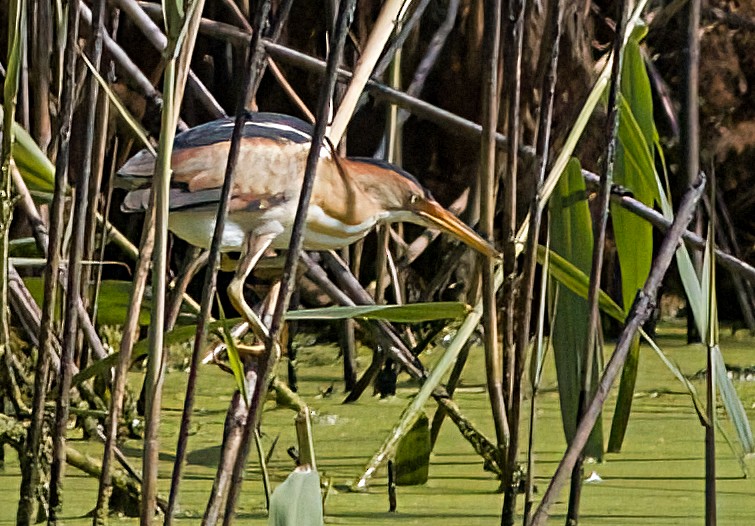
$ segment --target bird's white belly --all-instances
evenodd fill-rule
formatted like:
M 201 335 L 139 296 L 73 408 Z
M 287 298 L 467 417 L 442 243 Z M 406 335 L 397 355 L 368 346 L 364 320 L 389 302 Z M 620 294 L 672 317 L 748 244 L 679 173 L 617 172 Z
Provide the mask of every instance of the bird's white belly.
M 327 215 L 318 205 L 310 204 L 307 219 L 304 240 L 304 250 L 329 250 L 347 246 L 361 239 L 372 229 L 383 216 L 374 216 L 369 218 L 361 223 L 353 225 L 344 223 Z M 282 234 L 275 239 L 272 246 L 279 249 L 284 249 L 288 247 L 290 242 L 290 236 L 293 220 L 292 216 L 291 222 Z
M 172 232 L 192 245 L 202 248 L 209 249 L 213 238 L 216 220 L 216 211 L 211 211 L 174 212 L 170 214 L 169 227 Z M 226 220 L 221 243 L 221 251 L 226 252 L 240 251 L 243 246 L 247 231 L 239 223 L 234 220 L 233 216 L 229 216 Z
M 294 213 L 286 207 L 279 207 L 267 211 L 251 213 L 237 212 L 228 216 L 225 223 L 221 246 L 223 252 L 241 251 L 247 234 L 253 231 L 256 235 L 277 234 L 271 246 L 276 249 L 286 249 L 289 245 Z M 304 248 L 308 250 L 328 250 L 347 246 L 364 237 L 383 216 L 374 216 L 356 225 L 347 224 L 326 215 L 319 206 L 310 205 L 307 219 L 304 242 Z M 215 228 L 216 211 L 206 210 L 198 211 L 194 210 L 185 212 L 171 212 L 169 228 L 176 235 L 194 246 L 209 249 Z

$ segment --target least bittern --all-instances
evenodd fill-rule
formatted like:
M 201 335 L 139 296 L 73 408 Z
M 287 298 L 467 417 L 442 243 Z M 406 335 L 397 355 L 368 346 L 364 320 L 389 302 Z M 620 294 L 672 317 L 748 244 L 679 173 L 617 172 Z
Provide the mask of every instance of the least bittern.
M 312 136 L 312 126 L 296 118 L 272 113 L 249 113 L 246 119 L 228 215 L 222 237 L 222 250 L 226 252 L 241 251 L 242 257 L 228 291 L 233 306 L 249 320 L 258 337 L 267 331 L 244 299 L 243 286 L 251 270 L 268 248 L 283 249 L 288 247 Z M 497 256 L 495 248 L 435 201 L 412 175 L 389 163 L 367 158 L 342 158 L 329 147 L 323 145 L 306 222 L 304 248 L 308 250 L 327 250 L 346 246 L 362 238 L 379 222 L 410 222 L 439 229 L 452 235 L 483 254 Z M 188 130 L 176 136 L 172 158 L 173 175 L 171 180 L 169 229 L 177 236 L 198 247 L 210 248 L 234 122 L 230 119 L 219 119 Z M 121 167 L 118 173 L 120 184 L 130 189 L 122 205 L 123 211 L 136 212 L 147 209 L 155 159 L 149 151 L 142 150 Z

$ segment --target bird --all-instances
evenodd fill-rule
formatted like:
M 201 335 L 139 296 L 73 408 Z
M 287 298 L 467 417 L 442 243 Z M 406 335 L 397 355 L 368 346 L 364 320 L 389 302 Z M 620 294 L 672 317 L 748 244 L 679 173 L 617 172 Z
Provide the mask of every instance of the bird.
M 267 249 L 288 249 L 313 131 L 311 125 L 293 116 L 263 112 L 246 112 L 244 122 L 239 157 L 221 244 L 221 252 L 241 252 L 238 268 L 228 288 L 230 303 L 249 321 L 258 337 L 264 338 L 268 331 L 244 299 L 243 288 L 248 275 Z M 381 160 L 341 156 L 326 142 L 321 146 L 313 190 L 306 220 L 303 246 L 304 250 L 328 250 L 347 246 L 366 236 L 377 223 L 408 222 L 435 228 L 450 234 L 485 256 L 500 257 L 493 245 L 440 205 L 415 177 L 399 167 Z M 208 249 L 212 240 L 234 124 L 234 118 L 221 118 L 186 130 L 175 137 L 171 162 L 172 172 L 169 194 L 169 230 L 180 238 L 197 247 Z M 125 213 L 145 212 L 149 203 L 155 163 L 154 154 L 144 148 L 123 164 L 116 174 L 116 186 L 128 190 L 120 207 Z

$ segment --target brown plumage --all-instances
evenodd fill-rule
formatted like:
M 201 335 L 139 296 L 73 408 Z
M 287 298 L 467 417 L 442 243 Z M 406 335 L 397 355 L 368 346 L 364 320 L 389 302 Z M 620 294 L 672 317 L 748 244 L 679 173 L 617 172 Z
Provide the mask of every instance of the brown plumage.
M 242 251 L 244 255 L 229 291 L 233 304 L 255 324 L 258 320 L 243 299 L 243 282 L 264 251 L 269 247 L 281 249 L 288 247 L 311 140 L 312 126 L 294 117 L 268 113 L 249 113 L 245 124 L 229 210 L 222 239 L 222 251 Z M 328 148 L 322 147 L 305 229 L 304 249 L 323 250 L 346 246 L 362 238 L 379 222 L 411 222 L 440 229 L 454 236 L 481 253 L 494 257 L 498 254 L 493 246 L 437 203 L 412 175 L 391 164 L 371 159 L 340 158 Z M 233 119 L 221 119 L 190 129 L 176 137 L 172 159 L 173 176 L 171 182 L 169 228 L 178 236 L 198 247 L 209 248 L 212 239 L 231 136 L 234 124 Z M 144 149 L 119 169 L 117 184 L 130 190 L 121 206 L 124 211 L 137 212 L 147 209 L 155 158 Z M 262 326 L 256 328 L 258 335 L 265 332 Z

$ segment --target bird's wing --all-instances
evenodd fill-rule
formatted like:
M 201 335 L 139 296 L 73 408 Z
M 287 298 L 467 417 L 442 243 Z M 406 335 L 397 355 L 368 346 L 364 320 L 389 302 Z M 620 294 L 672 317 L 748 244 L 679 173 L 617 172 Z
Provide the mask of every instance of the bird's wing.
M 221 194 L 221 189 L 215 189 L 198 192 L 190 192 L 177 188 L 171 188 L 169 194 L 170 210 L 177 210 L 191 208 L 204 208 L 210 205 L 216 206 Z M 138 212 L 146 210 L 148 206 L 151 193 L 151 188 L 143 188 L 130 191 L 123 200 L 121 208 L 124 212 Z
M 172 165 L 175 174 L 181 173 L 182 164 L 193 161 L 192 169 L 196 169 L 205 157 L 202 153 L 207 147 L 222 146 L 230 141 L 234 126 L 234 118 L 222 118 L 194 127 L 177 135 L 174 142 Z M 312 126 L 297 118 L 282 114 L 261 112 L 251 113 L 247 113 L 242 139 L 264 139 L 286 144 L 301 144 L 311 142 Z M 126 162 L 117 172 L 116 187 L 132 189 L 148 185 L 154 173 L 155 156 L 144 148 Z
M 248 113 L 242 136 L 243 145 L 238 167 L 243 166 L 247 176 L 237 178 L 232 198 L 231 210 L 254 210 L 262 208 L 272 201 L 278 201 L 290 183 L 284 175 L 298 176 L 299 169 L 289 163 L 300 163 L 300 152 L 306 151 L 311 140 L 312 127 L 299 119 L 285 115 L 270 113 Z M 219 199 L 234 122 L 231 118 L 212 121 L 183 132 L 176 137 L 171 161 L 173 172 L 170 195 L 171 209 L 214 206 Z M 148 151 L 143 149 L 122 166 L 117 175 L 116 186 L 130 190 L 122 206 L 123 211 L 132 212 L 145 210 L 149 199 L 149 188 L 154 169 L 155 157 Z

